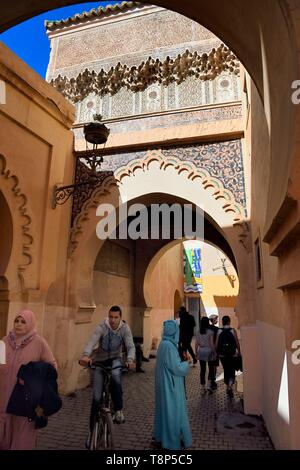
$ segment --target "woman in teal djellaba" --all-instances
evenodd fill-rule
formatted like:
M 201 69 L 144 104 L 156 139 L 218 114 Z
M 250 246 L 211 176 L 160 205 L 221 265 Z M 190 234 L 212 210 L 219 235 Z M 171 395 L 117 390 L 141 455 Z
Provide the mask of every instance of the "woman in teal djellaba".
M 189 369 L 189 365 L 187 361 L 181 361 L 177 348 L 179 339 L 179 327 L 177 322 L 173 320 L 166 320 L 163 325 L 163 336 L 158 350 L 156 363 L 155 376 L 155 406 L 154 437 L 155 441 L 160 444 L 162 448 L 172 450 L 178 450 L 191 446 L 192 440 L 188 418 L 187 405 L 185 394 L 184 378 L 188 373 Z

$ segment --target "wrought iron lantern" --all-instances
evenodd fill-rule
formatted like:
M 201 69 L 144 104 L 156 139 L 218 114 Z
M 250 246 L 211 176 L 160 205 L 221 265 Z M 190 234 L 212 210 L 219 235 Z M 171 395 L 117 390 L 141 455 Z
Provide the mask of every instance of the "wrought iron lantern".
M 86 151 L 75 154 L 76 161 L 75 180 L 77 181 L 75 184 L 64 186 L 54 186 L 53 201 L 52 207 L 54 208 L 58 205 L 62 205 L 76 192 L 81 191 L 98 184 L 101 166 L 103 159 L 103 153 L 110 131 L 101 121 L 101 115 L 94 115 L 94 122 L 84 125 L 84 134 L 86 142 Z M 87 167 L 88 171 L 84 178 L 78 182 L 76 175 L 78 164 L 78 160 L 84 160 Z M 90 149 L 88 144 L 92 144 L 92 149 Z M 100 149 L 99 146 L 104 144 Z

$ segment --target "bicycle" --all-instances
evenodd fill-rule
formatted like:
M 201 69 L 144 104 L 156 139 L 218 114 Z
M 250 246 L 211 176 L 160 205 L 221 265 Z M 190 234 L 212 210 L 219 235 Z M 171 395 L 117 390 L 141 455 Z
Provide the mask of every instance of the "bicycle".
M 101 368 L 104 373 L 104 379 L 102 397 L 101 405 L 99 407 L 91 436 L 89 450 L 112 449 L 114 448 L 114 438 L 113 421 L 111 411 L 111 396 L 110 392 L 111 372 L 116 369 L 125 369 L 120 365 L 113 367 L 104 367 L 100 362 L 94 362 L 88 367 L 92 369 Z

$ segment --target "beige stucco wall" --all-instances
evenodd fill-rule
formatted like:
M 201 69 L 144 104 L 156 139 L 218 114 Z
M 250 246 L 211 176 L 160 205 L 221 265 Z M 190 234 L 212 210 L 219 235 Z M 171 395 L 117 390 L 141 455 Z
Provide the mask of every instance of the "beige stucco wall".
M 261 101 L 254 86 L 247 79 L 250 105 L 248 112 L 247 128 L 245 136 L 245 145 L 251 160 L 251 217 L 252 243 L 259 239 L 261 254 L 262 280 L 259 282 L 255 281 L 253 293 L 255 323 L 252 327 L 246 326 L 241 329 L 243 354 L 245 359 L 244 377 L 245 411 L 250 414 L 257 413 L 263 415 L 275 447 L 283 449 L 299 447 L 299 438 L 297 428 L 293 419 L 294 410 L 299 406 L 298 397 L 295 386 L 299 382 L 300 372 L 291 361 L 291 351 L 292 341 L 300 336 L 299 324 L 295 320 L 297 316 L 291 305 L 295 305 L 295 298 L 297 290 L 289 291 L 283 291 L 279 288 L 282 281 L 293 276 L 293 268 L 288 263 L 285 267 L 283 261 L 280 271 L 278 257 L 270 256 L 269 246 L 263 241 L 265 223 L 270 206 L 269 201 L 270 194 L 275 188 L 271 173 L 269 134 L 268 124 Z M 256 277 L 256 266 L 254 258 L 253 263 L 253 271 Z M 289 255 L 287 250 L 283 259 L 287 259 Z M 289 297 L 293 294 L 294 300 Z
M 157 262 L 147 282 L 148 298 L 149 302 L 147 306 L 151 308 L 150 313 L 151 319 L 150 332 L 151 340 L 156 338 L 160 340 L 162 331 L 162 325 L 164 320 L 169 319 L 174 319 L 175 312 L 174 309 L 174 301 L 176 289 L 179 293 L 183 303 L 183 272 L 182 249 L 181 244 L 179 243 L 166 251 L 167 247 L 164 248 L 162 256 Z
M 0 79 L 5 83 L 6 102 L 0 105 L 0 117 L 1 191 L 9 208 L 13 224 L 13 234 L 14 238 L 11 255 L 8 265 L 3 273 L 8 282 L 10 304 L 9 309 L 8 327 L 11 327 L 16 312 L 23 304 L 33 308 L 37 315 L 39 331 L 46 332 L 48 326 L 44 324 L 44 302 L 47 291 L 52 282 L 65 272 L 70 207 L 69 203 L 62 209 L 55 211 L 51 207 L 54 184 L 69 181 L 73 163 L 73 136 L 70 130 L 74 117 L 74 108 L 66 101 L 21 60 L 0 42 L 1 63 L 0 68 Z

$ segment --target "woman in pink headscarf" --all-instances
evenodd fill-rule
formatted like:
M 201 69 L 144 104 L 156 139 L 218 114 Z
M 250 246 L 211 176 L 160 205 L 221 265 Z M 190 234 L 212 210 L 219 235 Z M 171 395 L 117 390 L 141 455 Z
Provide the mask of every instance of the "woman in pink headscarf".
M 48 345 L 44 339 L 37 334 L 35 327 L 36 323 L 34 314 L 29 310 L 22 310 L 15 318 L 13 330 L 3 338 L 6 346 L 6 365 L 0 365 L 0 449 L 5 450 L 27 450 L 34 449 L 35 445 L 37 432 L 34 422 L 29 422 L 27 417 L 11 415 L 6 413 L 6 409 L 9 399 L 17 380 L 17 374 L 21 366 L 32 361 L 42 361 L 50 363 L 56 368 L 56 363 L 53 355 Z

